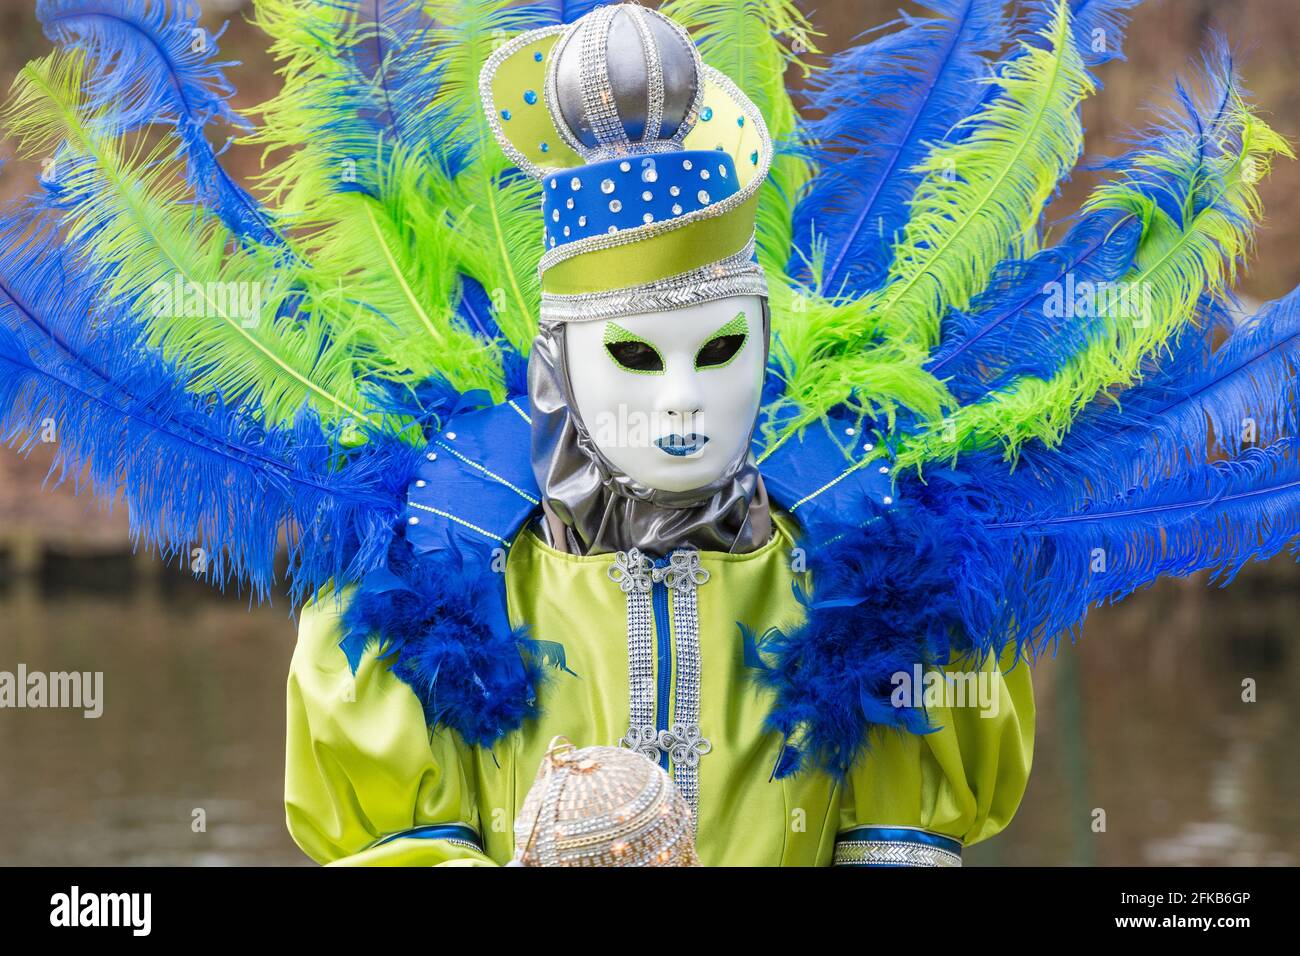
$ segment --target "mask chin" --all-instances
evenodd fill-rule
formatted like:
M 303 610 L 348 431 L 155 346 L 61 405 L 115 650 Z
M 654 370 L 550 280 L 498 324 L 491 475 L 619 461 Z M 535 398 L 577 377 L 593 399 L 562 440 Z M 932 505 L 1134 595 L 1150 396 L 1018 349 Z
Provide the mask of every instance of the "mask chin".
M 727 297 L 673 311 L 626 316 L 607 321 L 571 322 L 565 326 L 565 361 L 572 406 L 606 465 L 649 489 L 678 494 L 706 488 L 731 475 L 746 459 L 759 408 L 767 351 L 766 303 L 757 295 Z

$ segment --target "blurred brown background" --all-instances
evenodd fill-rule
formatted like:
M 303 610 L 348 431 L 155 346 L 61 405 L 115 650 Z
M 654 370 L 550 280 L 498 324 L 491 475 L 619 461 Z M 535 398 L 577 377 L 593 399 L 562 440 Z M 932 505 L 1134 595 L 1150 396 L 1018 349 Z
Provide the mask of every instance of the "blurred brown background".
M 283 680 L 295 633 L 284 603 L 248 611 L 246 598 L 213 595 L 179 572 L 130 555 L 125 515 L 106 513 L 63 488 L 40 492 L 49 456 L 39 446 L 28 460 L 0 452 L 0 669 L 104 670 L 108 706 L 97 722 L 58 711 L 0 711 L 0 863 L 302 863 L 282 825 Z M 969 862 L 1013 864 L 1294 864 L 1300 860 L 1300 762 L 1293 736 L 1300 714 L 1296 567 L 1285 556 L 1248 572 L 1226 593 L 1208 588 L 1202 580 L 1169 582 L 1090 617 L 1080 644 L 1035 669 L 1040 715 L 1035 773 L 1020 813 L 1006 834 L 969 852 Z M 1105 89 L 1084 108 L 1090 154 L 1114 154 L 1118 136 L 1145 119 L 1142 105 L 1165 95 L 1171 77 L 1194 60 L 1210 30 L 1224 30 L 1234 43 L 1247 84 L 1279 132 L 1300 140 L 1300 98 L 1293 72 L 1300 47 L 1300 4 L 1293 0 L 1148 0 L 1136 13 L 1125 46 L 1128 60 L 1101 69 Z M 1261 188 L 1268 212 L 1255 263 L 1239 287 L 1255 301 L 1280 296 L 1300 282 L 1300 164 L 1282 161 Z M 274 68 L 241 0 L 204 0 L 206 23 L 232 22 L 221 44 L 224 57 L 243 61 L 229 73 L 239 91 L 235 107 L 246 110 L 276 90 Z M 828 52 L 897 14 L 897 0 L 826 0 L 809 9 Z M 6 88 L 21 63 L 48 50 L 29 1 L 0 0 L 0 87 Z M 20 162 L 0 168 L 0 198 L 31 190 L 36 171 Z M 1057 205 L 1065 213 L 1094 180 L 1080 172 Z M 257 154 L 236 149 L 231 166 L 242 177 L 256 172 Z M 1241 682 L 1258 681 L 1258 703 L 1241 702 Z M 196 808 L 206 814 L 206 830 L 191 826 Z M 1093 830 L 1098 809 L 1105 812 L 1105 832 Z

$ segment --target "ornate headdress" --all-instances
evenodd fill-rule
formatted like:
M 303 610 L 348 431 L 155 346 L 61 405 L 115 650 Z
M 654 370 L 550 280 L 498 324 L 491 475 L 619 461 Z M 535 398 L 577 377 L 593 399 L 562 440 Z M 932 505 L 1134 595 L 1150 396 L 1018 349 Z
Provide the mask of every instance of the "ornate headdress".
M 657 12 L 629 3 L 598 8 L 572 24 L 529 31 L 501 47 L 485 64 L 479 83 L 483 104 L 499 143 L 520 169 L 543 182 L 546 249 L 540 264 L 543 321 L 582 321 L 682 307 L 732 295 L 766 295 L 766 284 L 753 252 L 758 191 L 771 165 L 772 146 L 762 114 L 726 76 L 702 64 L 694 44 L 681 27 Z

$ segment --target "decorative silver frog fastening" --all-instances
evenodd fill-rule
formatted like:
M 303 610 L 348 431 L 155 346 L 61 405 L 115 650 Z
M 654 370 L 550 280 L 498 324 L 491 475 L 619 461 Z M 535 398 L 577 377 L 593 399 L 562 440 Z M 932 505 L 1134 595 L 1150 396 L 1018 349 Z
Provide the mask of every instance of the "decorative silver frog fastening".
M 655 581 L 661 581 L 670 589 L 692 589 L 709 581 L 709 572 L 702 567 L 699 552 L 692 550 L 680 550 L 672 553 L 667 566 L 653 569 L 653 577 Z
M 712 744 L 702 734 L 698 724 L 674 722 L 670 729 L 658 732 L 658 748 L 668 753 L 674 764 L 693 769 L 698 766 L 701 757 L 711 752 Z
M 619 740 L 619 745 L 635 751 L 653 762 L 658 762 L 660 754 L 659 736 L 653 723 L 648 724 L 634 724 L 630 726 L 628 732 Z
M 608 577 L 617 584 L 625 594 L 638 593 L 649 593 L 653 582 L 653 563 L 635 547 L 625 552 L 621 550 L 615 554 L 613 561 L 607 570 Z
M 626 594 L 629 674 L 629 729 L 618 743 L 656 762 L 666 753 L 672 761 L 674 781 L 691 808 L 693 817 L 698 818 L 698 768 L 701 757 L 712 750 L 711 742 L 703 736 L 699 725 L 701 664 L 697 589 L 708 581 L 711 574 L 701 566 L 700 554 L 691 548 L 674 551 L 665 565 L 659 568 L 636 548 L 615 554 L 606 574 Z M 673 671 L 674 721 L 668 729 L 658 730 L 655 715 L 654 647 L 655 623 L 651 590 L 657 582 L 673 593 L 671 605 L 675 660 Z

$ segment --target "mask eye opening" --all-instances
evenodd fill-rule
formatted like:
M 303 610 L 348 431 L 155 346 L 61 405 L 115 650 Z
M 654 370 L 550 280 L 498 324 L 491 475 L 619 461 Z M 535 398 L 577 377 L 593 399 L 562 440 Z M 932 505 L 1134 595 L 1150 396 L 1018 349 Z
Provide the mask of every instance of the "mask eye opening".
M 614 323 L 609 321 L 604 329 L 603 344 L 606 351 L 617 366 L 626 371 L 638 374 L 662 374 L 665 368 L 663 358 L 654 346 Z
M 743 312 L 721 327 L 697 352 L 695 360 L 695 369 L 700 370 L 707 368 L 720 368 L 728 366 L 742 350 L 748 338 L 749 329 Z

